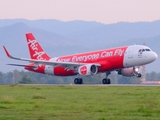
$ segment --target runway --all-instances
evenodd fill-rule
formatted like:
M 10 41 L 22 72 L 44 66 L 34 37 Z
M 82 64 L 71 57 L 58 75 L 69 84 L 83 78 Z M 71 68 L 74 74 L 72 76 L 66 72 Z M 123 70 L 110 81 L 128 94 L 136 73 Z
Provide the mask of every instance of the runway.
M 158 85 L 152 84 L 108 84 L 110 85 L 106 84 L 77 84 L 79 85 L 75 84 L 19 84 L 17 85 L 30 86 L 100 86 L 104 87 L 107 86 L 105 87 L 114 86 L 144 86 L 142 87 L 149 86 L 154 86 L 152 87 L 156 86 L 160 86 L 158 83 Z

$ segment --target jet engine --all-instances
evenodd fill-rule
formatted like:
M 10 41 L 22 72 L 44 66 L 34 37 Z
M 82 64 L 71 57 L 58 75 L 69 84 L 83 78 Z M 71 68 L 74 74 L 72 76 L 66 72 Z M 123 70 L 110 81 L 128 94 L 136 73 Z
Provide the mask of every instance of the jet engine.
M 86 65 L 84 65 L 79 67 L 78 69 L 78 73 L 81 75 L 85 75 L 83 76 L 88 75 L 92 75 L 97 74 L 98 69 L 96 65 L 90 64 Z
M 118 74 L 125 76 L 131 77 L 132 76 L 133 76 L 141 77 L 141 74 L 139 72 L 139 68 L 137 67 L 131 67 L 129 68 L 125 68 L 118 70 Z

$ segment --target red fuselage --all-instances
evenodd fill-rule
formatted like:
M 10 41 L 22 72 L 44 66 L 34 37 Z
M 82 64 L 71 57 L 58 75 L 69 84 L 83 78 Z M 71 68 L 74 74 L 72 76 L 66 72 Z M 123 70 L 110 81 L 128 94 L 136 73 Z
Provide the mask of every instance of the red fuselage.
M 91 64 L 91 63 L 95 64 L 96 63 L 101 65 L 102 66 L 98 67 L 98 72 L 112 71 L 113 70 L 125 67 L 123 65 L 123 63 L 124 55 L 127 48 L 127 46 L 123 46 L 125 47 L 114 48 L 110 49 L 102 50 L 91 52 L 84 53 L 71 55 L 59 57 L 50 59 L 49 61 L 53 61 L 68 62 L 85 63 Z M 61 66 L 50 66 L 51 67 L 50 69 L 53 69 L 53 75 L 60 76 L 68 76 L 75 75 L 78 73 L 74 70 L 67 70 L 65 67 Z M 27 68 L 27 66 L 25 69 L 36 72 L 44 73 L 45 74 L 46 73 L 46 69 L 48 69 L 50 68 L 45 68 L 48 67 L 48 66 L 41 64 L 42 65 L 38 65 L 36 69 L 31 68 Z M 35 66 L 32 63 L 28 65 Z

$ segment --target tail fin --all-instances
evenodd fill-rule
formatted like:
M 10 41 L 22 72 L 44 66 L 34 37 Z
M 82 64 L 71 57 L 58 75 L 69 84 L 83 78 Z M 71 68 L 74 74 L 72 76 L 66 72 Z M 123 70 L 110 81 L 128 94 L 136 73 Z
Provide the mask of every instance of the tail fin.
M 40 45 L 37 41 L 32 34 L 33 33 L 28 33 L 27 35 L 26 33 L 27 44 L 28 42 L 28 47 L 31 59 L 44 60 L 49 60 L 50 58 L 44 51 Z

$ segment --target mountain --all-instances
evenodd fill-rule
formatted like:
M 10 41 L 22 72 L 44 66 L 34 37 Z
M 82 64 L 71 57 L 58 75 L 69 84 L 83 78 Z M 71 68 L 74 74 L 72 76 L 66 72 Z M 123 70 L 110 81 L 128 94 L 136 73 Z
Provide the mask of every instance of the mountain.
M 13 19 L 5 19 L 0 21 L 0 40 L 1 40 L 0 44 L 1 46 L 5 45 L 11 53 L 15 56 L 25 57 L 29 57 L 27 45 L 25 37 L 26 33 L 32 32 L 36 38 L 42 45 L 45 51 L 51 56 L 56 56 L 69 54 L 83 52 L 92 50 L 105 49 L 107 48 L 121 46 L 135 44 L 141 44 L 146 43 L 146 45 L 150 47 L 160 55 L 160 47 L 159 49 L 160 41 L 160 20 L 155 21 L 151 22 L 137 22 L 135 23 L 123 22 L 112 24 L 104 24 L 96 22 L 80 21 L 75 21 L 65 22 L 57 20 L 51 20 L 53 19 L 47 20 L 43 19 L 39 20 L 14 19 Z M 13 60 L 8 59 L 5 55 L 3 49 L 0 49 L 0 55 L 1 53 L 0 62 L 0 71 L 5 71 L 5 72 L 10 70 L 17 69 L 17 67 L 11 67 L 4 65 L 7 63 L 12 63 Z M 150 65 L 147 65 L 147 71 L 155 71 L 159 72 L 160 68 L 158 67 L 159 59 Z M 17 60 L 13 62 L 18 62 Z
M 130 39 L 139 38 L 145 38 L 154 37 L 160 35 L 160 29 L 159 31 L 160 25 L 160 20 L 155 21 L 151 22 L 139 22 L 133 23 L 125 22 L 121 22 L 113 24 L 104 24 L 96 22 L 76 21 L 64 22 L 56 20 L 46 20 L 40 19 L 42 20 L 34 20 L 16 19 L 10 20 L 0 20 L 0 26 L 12 25 L 13 24 L 20 22 L 24 23 L 30 27 L 48 31 L 54 33 L 58 34 L 70 39 L 73 43 L 76 43 L 82 45 L 86 45 L 86 46 L 90 45 L 94 47 L 98 46 L 102 46 L 102 44 L 112 44 L 118 42 L 125 41 Z M 83 44 L 83 43 L 87 43 L 88 44 Z

